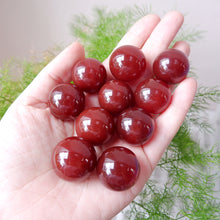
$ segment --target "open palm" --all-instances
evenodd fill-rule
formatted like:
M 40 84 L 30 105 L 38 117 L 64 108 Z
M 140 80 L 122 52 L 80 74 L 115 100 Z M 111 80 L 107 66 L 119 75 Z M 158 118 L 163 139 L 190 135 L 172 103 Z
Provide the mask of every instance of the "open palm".
M 150 142 L 140 147 L 129 145 L 120 140 L 116 140 L 114 144 L 121 145 L 129 148 L 136 154 L 140 164 L 140 174 L 136 183 L 131 189 L 121 192 L 113 191 L 105 187 L 98 179 L 94 171 L 87 179 L 80 181 L 66 181 L 57 177 L 52 168 L 51 159 L 51 153 L 55 145 L 61 140 L 72 135 L 74 127 L 72 122 L 63 122 L 54 118 L 49 112 L 47 102 L 49 91 L 57 84 L 71 81 L 71 71 L 76 61 L 84 57 L 83 47 L 78 43 L 74 43 L 68 47 L 40 72 L 35 79 L 10 107 L 0 123 L 0 188 L 1 192 L 0 201 L 0 219 L 8 219 L 75 219 L 110 219 L 119 212 L 135 198 L 141 190 L 151 174 L 166 148 L 181 125 L 194 97 L 196 89 L 196 81 L 189 77 L 178 85 L 173 94 L 172 101 L 168 109 L 156 119 L 156 131 Z M 120 41 L 118 46 L 129 44 L 142 48 L 148 62 L 151 65 L 155 57 L 162 51 L 168 47 L 183 23 L 183 16 L 177 12 L 170 12 L 161 19 L 155 15 L 148 15 L 139 20 Z M 189 45 L 184 42 L 178 42 L 173 46 L 189 56 Z M 87 105 L 91 105 L 96 101 L 94 96 L 86 96 Z M 108 71 L 108 64 L 107 59 L 104 63 Z

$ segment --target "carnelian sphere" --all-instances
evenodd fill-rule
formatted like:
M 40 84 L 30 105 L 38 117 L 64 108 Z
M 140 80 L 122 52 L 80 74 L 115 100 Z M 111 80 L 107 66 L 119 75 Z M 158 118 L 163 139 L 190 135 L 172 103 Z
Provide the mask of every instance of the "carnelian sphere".
M 77 118 L 76 121 L 76 132 L 78 136 L 92 143 L 97 145 L 105 143 L 112 137 L 114 130 L 114 123 L 113 118 L 109 112 L 104 109 L 100 107 L 93 107 L 83 111 Z
M 106 70 L 103 64 L 99 61 L 93 58 L 84 58 L 76 63 L 73 69 L 72 74 L 72 78 L 74 83 L 82 90 L 89 93 L 94 93 L 98 92 L 101 87 L 105 82 L 107 77 Z
M 166 83 L 171 84 L 175 84 L 179 83 L 186 78 L 187 75 L 189 70 L 189 63 L 188 59 L 184 53 L 182 51 L 175 49 L 170 48 L 166 50 L 160 54 L 158 56 L 155 60 L 153 64 L 153 70 L 154 74 L 158 79 L 162 80 Z
M 145 110 L 145 112 L 149 113 L 150 114 L 159 114 L 166 110 L 170 103 L 171 99 L 171 91 L 167 84 L 160 80 L 151 79 L 147 79 L 147 80 L 142 81 L 137 87 L 135 91 L 135 101 L 137 106 Z
M 154 120 L 140 108 L 134 107 L 135 108 L 130 108 L 125 110 L 118 116 L 117 125 L 117 131 L 119 135 L 121 138 L 129 143 L 134 144 L 141 144 L 149 140 L 153 134 L 154 130 L 155 124 Z
M 98 96 L 99 103 L 101 107 L 102 107 L 111 113 L 118 113 L 122 111 L 126 108 L 134 104 L 134 96 L 132 91 L 129 85 L 126 83 L 122 81 L 118 80 L 111 80 L 104 84 L 100 90 Z
M 92 144 L 84 140 L 77 137 L 68 137 L 57 144 L 53 152 L 52 157 L 52 163 L 56 174 L 62 178 L 70 180 L 72 179 L 79 178 L 83 177 L 94 169 L 97 163 L 97 159 L 95 150 Z
M 145 57 L 142 51 L 137 47 L 130 45 L 125 45 L 115 49 L 115 50 L 110 57 L 109 64 L 109 65 L 111 72 L 115 78 L 124 81 L 129 81 L 137 79 L 146 71 L 146 66 L 147 66 Z
M 135 154 L 130 150 L 127 148 L 120 146 L 114 146 L 104 151 L 100 157 L 98 161 L 97 167 L 97 171 L 99 178 L 105 185 L 114 190 L 119 191 L 125 190 L 128 189 L 134 185 L 137 179 L 139 174 L 140 168 L 138 161 Z
M 63 84 L 59 84 L 52 89 L 49 95 L 48 101 L 51 114 L 55 116 L 57 118 L 63 120 L 72 120 L 84 109 L 85 103 L 85 97 L 83 92 L 75 85 L 65 83 Z

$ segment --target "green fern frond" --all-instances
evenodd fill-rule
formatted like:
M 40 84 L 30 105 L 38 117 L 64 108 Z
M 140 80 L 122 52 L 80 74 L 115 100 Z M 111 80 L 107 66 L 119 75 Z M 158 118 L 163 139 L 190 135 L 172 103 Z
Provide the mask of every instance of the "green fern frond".
M 10 61 L 5 62 L 0 70 L 0 119 L 1 119 L 9 107 L 19 95 L 31 82 L 40 71 L 53 59 L 55 55 L 54 54 L 56 53 L 49 53 L 45 52 L 41 60 L 39 61 L 33 60 L 26 61 L 28 60 L 18 62 L 13 59 L 9 60 Z M 12 73 L 12 68 L 13 70 L 14 73 Z
M 200 86 L 198 89 L 194 99 L 193 103 L 191 107 L 191 111 L 195 111 L 206 110 L 210 108 L 210 103 L 219 103 L 220 101 L 220 88 L 216 86 L 217 87 L 210 87 Z

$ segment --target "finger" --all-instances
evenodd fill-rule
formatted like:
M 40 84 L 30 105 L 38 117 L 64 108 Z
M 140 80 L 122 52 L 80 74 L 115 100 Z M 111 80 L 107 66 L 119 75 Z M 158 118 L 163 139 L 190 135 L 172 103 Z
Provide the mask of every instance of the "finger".
M 75 42 L 69 46 L 63 51 L 42 70 L 32 82 L 25 90 L 19 98 L 25 105 L 41 105 L 42 103 L 46 104 L 47 103 L 48 95 L 51 89 L 56 85 L 60 83 L 66 83 L 71 81 L 71 75 L 72 69 L 75 63 L 79 60 L 83 58 L 84 58 L 84 50 L 81 44 Z
M 156 127 L 155 134 L 150 142 L 144 145 L 144 151 L 146 155 L 152 166 L 152 169 L 154 169 L 161 157 L 167 147 L 182 124 L 187 113 L 193 101 L 196 91 L 197 87 L 197 83 L 195 79 L 191 78 L 187 78 L 178 85 L 174 92 L 171 103 L 167 110 L 159 116 L 156 120 Z
M 176 42 L 173 46 L 174 49 L 177 49 L 181 51 L 187 56 L 191 55 L 190 54 L 190 46 L 187 42 L 183 41 L 180 41 Z
M 156 26 L 159 23 L 160 19 L 157 15 L 153 14 L 150 14 L 146 16 L 137 21 L 129 30 L 120 41 L 117 46 L 118 47 L 124 45 L 132 45 L 141 48 L 142 46 L 148 38 L 153 30 Z
M 148 39 L 144 45 L 142 49 L 149 63 L 152 64 L 152 63 L 156 56 L 164 50 L 167 49 L 179 30 L 183 23 L 184 19 L 183 15 L 177 11 L 173 11 L 168 13 L 162 18 L 160 22 L 153 31 Z

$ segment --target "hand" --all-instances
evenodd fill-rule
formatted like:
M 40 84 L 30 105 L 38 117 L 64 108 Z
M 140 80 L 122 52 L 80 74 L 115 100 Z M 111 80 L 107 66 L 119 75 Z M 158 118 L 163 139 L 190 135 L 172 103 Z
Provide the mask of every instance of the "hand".
M 78 43 L 74 43 L 68 47 L 43 69 L 28 87 L 11 106 L 1 121 L 0 126 L 0 188 L 1 192 L 0 201 L 0 219 L 75 219 L 99 219 L 103 220 L 112 218 L 132 201 L 142 189 L 169 144 L 181 125 L 192 102 L 196 91 L 196 80 L 188 78 L 181 82 L 175 90 L 169 108 L 156 119 L 157 128 L 152 139 L 142 147 L 133 146 L 118 140 L 114 143 L 130 148 L 136 155 L 140 164 L 140 175 L 135 185 L 128 190 L 119 192 L 108 189 L 100 182 L 94 172 L 88 179 L 81 181 L 74 181 L 70 182 L 59 178 L 53 171 L 51 161 L 51 153 L 56 144 L 61 140 L 72 135 L 73 127 L 73 122 L 63 122 L 54 118 L 49 112 L 47 102 L 49 92 L 56 84 L 71 81 L 71 70 L 76 62 L 84 57 L 83 47 Z M 142 48 L 147 60 L 151 64 L 156 56 L 162 51 L 168 47 L 183 23 L 183 16 L 177 12 L 170 12 L 161 19 L 155 15 L 147 15 L 134 24 L 117 46 L 129 44 Z M 173 47 L 182 51 L 188 56 L 190 51 L 189 46 L 186 42 L 177 42 Z M 86 101 L 92 103 L 94 96 L 87 96 Z M 104 64 L 108 71 L 108 62 L 105 60 Z

